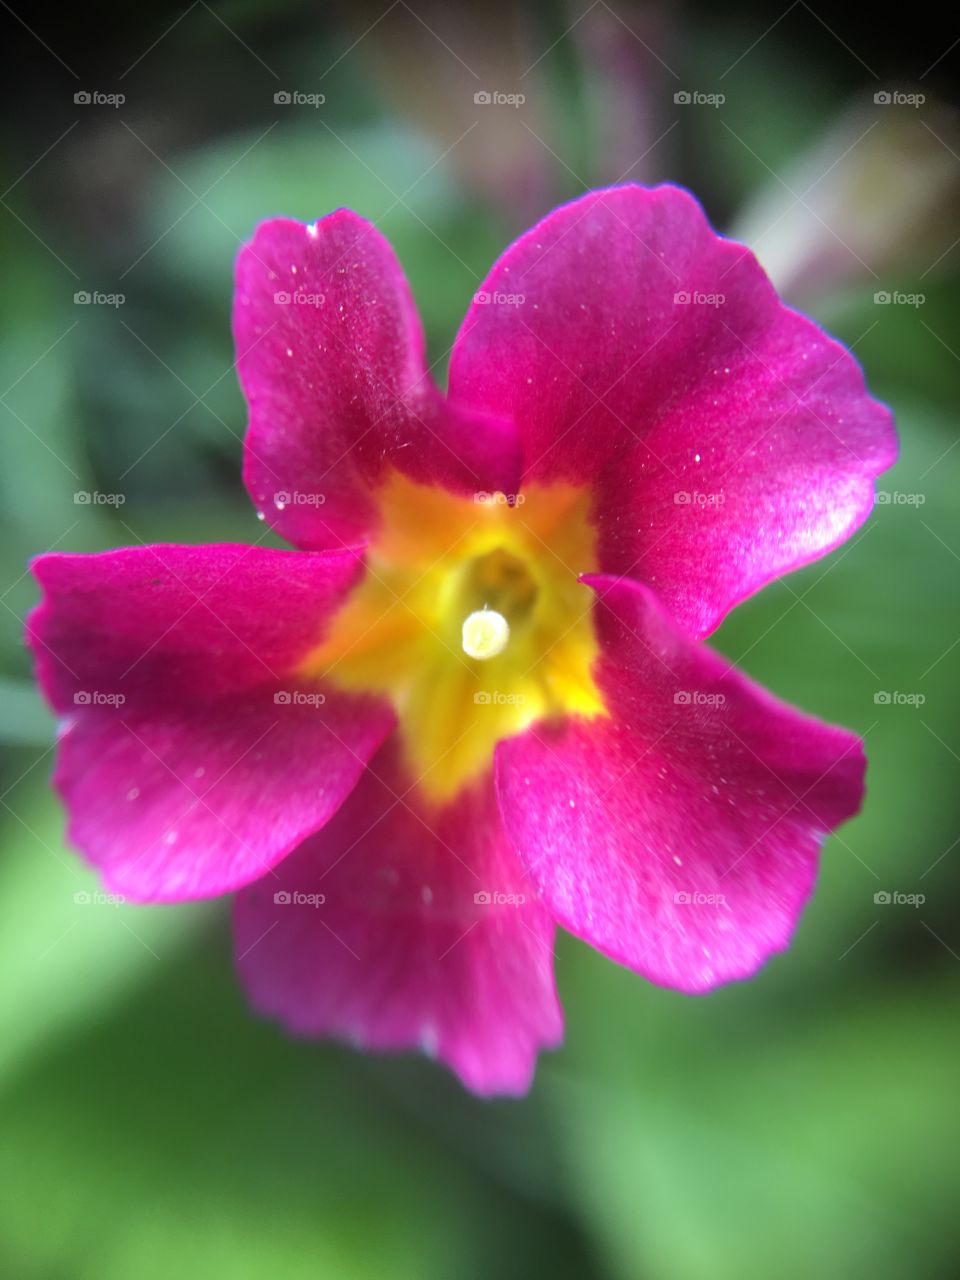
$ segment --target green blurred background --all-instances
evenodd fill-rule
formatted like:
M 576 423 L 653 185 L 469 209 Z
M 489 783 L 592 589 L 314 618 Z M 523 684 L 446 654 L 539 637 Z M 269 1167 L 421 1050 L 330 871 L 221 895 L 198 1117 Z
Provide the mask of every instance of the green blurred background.
M 578 1276 L 629 1280 L 956 1275 L 960 933 L 957 928 L 960 603 L 957 290 L 960 129 L 947 95 L 959 54 L 949 22 L 869 27 L 833 7 L 595 4 L 334 6 L 198 1 L 191 5 L 81 7 L 68 16 L 8 6 L 2 138 L 0 609 L 0 958 L 0 1275 L 35 1280 Z M 82 552 L 142 541 L 256 540 L 263 534 L 238 480 L 244 409 L 232 369 L 228 326 L 233 255 L 259 219 L 280 212 L 307 220 L 345 204 L 376 220 L 398 249 L 422 310 L 439 379 L 460 317 L 494 256 L 523 226 L 586 187 L 622 180 L 678 180 L 696 191 L 715 223 L 751 242 L 784 293 L 857 350 L 873 390 L 896 409 L 904 451 L 870 523 L 841 552 L 766 590 L 725 623 L 715 643 L 781 696 L 866 734 L 871 764 L 866 811 L 827 843 L 820 886 L 792 947 L 753 980 L 696 1000 L 654 988 L 564 936 L 557 971 L 567 1016 L 567 1047 L 542 1059 L 532 1094 L 522 1102 L 477 1102 L 439 1068 L 416 1058 L 376 1059 L 324 1044 L 295 1044 L 249 1015 L 232 976 L 227 902 L 152 909 L 82 901 L 96 881 L 62 842 L 62 816 L 48 786 L 53 726 L 31 684 L 21 620 L 36 598 L 26 560 L 52 547 Z M 77 503 L 79 491 L 123 494 L 121 506 Z M 524 95 L 521 106 L 475 103 L 480 91 Z M 121 305 L 74 303 L 78 291 L 125 295 Z M 122 105 L 73 101 L 82 92 L 125 95 Z M 325 96 L 321 106 L 274 101 L 282 93 Z M 924 895 L 920 907 L 874 900 L 895 893 Z

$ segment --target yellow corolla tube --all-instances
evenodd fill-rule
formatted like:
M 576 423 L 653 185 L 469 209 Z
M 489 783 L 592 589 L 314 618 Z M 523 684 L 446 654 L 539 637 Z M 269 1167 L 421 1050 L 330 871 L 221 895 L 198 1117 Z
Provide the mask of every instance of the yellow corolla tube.
M 596 649 L 591 616 L 593 593 L 577 579 L 595 567 L 595 537 L 584 492 L 568 485 L 534 486 L 509 503 L 499 495 L 457 496 L 442 489 L 419 485 L 395 473 L 380 490 L 380 524 L 367 550 L 365 577 L 335 618 L 328 637 L 310 654 L 302 673 L 353 691 L 387 696 L 396 711 L 405 757 L 423 795 L 439 804 L 448 801 L 491 766 L 495 743 L 551 716 L 602 714 L 603 706 L 590 672 Z

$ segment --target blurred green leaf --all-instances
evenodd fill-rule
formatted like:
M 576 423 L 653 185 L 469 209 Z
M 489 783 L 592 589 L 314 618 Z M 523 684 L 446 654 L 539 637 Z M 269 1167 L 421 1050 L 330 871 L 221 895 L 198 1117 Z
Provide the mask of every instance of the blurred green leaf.
M 0 985 L 0 1082 L 6 1082 L 37 1055 L 75 1028 L 97 1021 L 133 989 L 147 982 L 174 958 L 210 915 L 205 905 L 186 905 L 175 910 L 124 904 L 100 892 L 95 875 L 61 842 L 62 815 L 39 781 L 53 759 L 49 749 L 34 760 L 35 779 L 5 791 L 1 804 L 4 858 L 0 864 L 0 971 L 18 978 Z
M 508 1105 L 490 1110 L 425 1061 L 369 1063 L 345 1048 L 295 1043 L 249 1016 L 229 969 L 229 939 L 224 929 L 205 944 L 150 970 L 154 980 L 101 1025 L 61 1036 L 4 1100 L 0 1178 L 10 1190 L 0 1205 L 0 1267 L 26 1280 L 61 1272 L 76 1280 L 159 1280 L 174 1271 L 185 1280 L 296 1278 L 311 1276 L 415 1278 L 528 1275 L 533 1267 L 579 1258 L 576 1235 L 560 1219 L 472 1167 L 471 1150 L 458 1142 L 458 1110 L 509 1128 Z M 424 1124 L 433 1097 L 440 1122 Z M 513 1241 L 509 1265 L 503 1267 L 505 1239 Z M 390 1067 L 387 1092 L 377 1084 Z M 398 1098 L 408 1088 L 412 1105 Z M 576 1273 L 590 1275 L 582 1260 Z
M 10 680 L 0 677 L 0 742 L 47 746 L 53 733 L 53 718 L 44 704 L 36 686 L 30 683 Z
M 654 991 L 634 992 L 635 1015 L 611 1025 L 607 1011 L 618 1006 L 622 974 L 597 973 L 597 962 L 588 962 L 591 998 L 581 1001 L 572 1031 L 580 1042 L 583 1070 L 551 1081 L 559 1131 L 565 1136 L 572 1189 L 615 1275 L 663 1280 L 721 1280 L 764 1274 L 803 1280 L 812 1275 L 940 1276 L 958 1168 L 954 1064 L 960 1043 L 955 975 L 919 993 L 902 983 L 867 1001 L 849 992 L 842 1003 L 788 1009 L 775 1025 L 745 1027 L 728 999 L 725 1016 L 702 1018 L 705 1002 Z M 905 1161 L 905 1152 L 923 1153 L 919 1162 Z
M 440 159 L 443 149 L 399 125 L 383 123 L 363 129 L 330 129 L 312 121 L 307 125 L 279 126 L 263 141 L 248 133 L 175 160 L 176 170 L 193 190 L 209 190 L 202 204 L 191 209 L 192 198 L 177 181 L 165 174 L 158 182 L 158 197 L 152 211 L 148 241 L 163 235 L 143 265 L 203 291 L 227 328 L 234 261 L 240 244 L 249 239 L 258 223 L 276 214 L 311 222 L 338 208 L 347 207 L 374 221 L 393 246 L 412 280 L 427 331 L 446 347 L 452 342 L 451 317 L 460 317 L 501 246 L 491 224 L 467 205 Z

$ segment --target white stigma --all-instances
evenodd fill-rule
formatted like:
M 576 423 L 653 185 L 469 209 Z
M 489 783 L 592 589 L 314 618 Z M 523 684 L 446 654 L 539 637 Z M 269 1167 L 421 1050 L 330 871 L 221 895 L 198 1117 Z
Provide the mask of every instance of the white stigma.
M 466 654 L 473 658 L 483 660 L 492 658 L 503 652 L 508 642 L 510 633 L 509 625 L 505 617 L 497 611 L 485 609 L 473 612 L 465 619 L 462 628 L 462 647 Z

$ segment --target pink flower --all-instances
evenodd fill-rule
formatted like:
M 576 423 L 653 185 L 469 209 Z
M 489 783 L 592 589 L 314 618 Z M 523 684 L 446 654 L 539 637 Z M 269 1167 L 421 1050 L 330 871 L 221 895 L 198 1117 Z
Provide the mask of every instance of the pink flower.
M 446 398 L 428 377 L 421 329 L 400 265 L 374 226 L 343 210 L 308 227 L 282 218 L 265 223 L 239 257 L 234 321 L 240 376 L 250 410 L 244 477 L 258 510 L 298 551 L 236 546 L 130 548 L 91 556 L 45 555 L 34 566 L 45 597 L 28 624 L 42 689 L 63 719 L 56 779 L 70 816 L 69 837 L 101 871 L 106 888 L 140 901 L 175 901 L 236 891 L 237 966 L 254 1007 L 300 1035 L 340 1037 L 372 1050 L 420 1047 L 444 1060 L 475 1092 L 524 1092 L 539 1051 L 562 1038 L 551 954 L 556 923 L 657 983 L 695 993 L 750 974 L 788 942 L 815 881 L 821 840 L 860 806 L 864 760 L 859 739 L 779 703 L 699 643 L 741 599 L 844 541 L 871 511 L 874 477 L 895 459 L 890 413 L 868 395 L 855 360 L 808 320 L 783 306 L 748 249 L 714 235 L 697 203 L 681 189 L 626 187 L 591 193 L 553 213 L 508 249 L 477 294 L 453 348 Z

